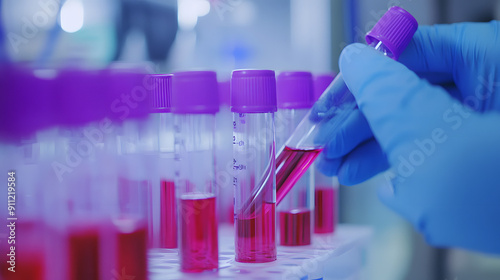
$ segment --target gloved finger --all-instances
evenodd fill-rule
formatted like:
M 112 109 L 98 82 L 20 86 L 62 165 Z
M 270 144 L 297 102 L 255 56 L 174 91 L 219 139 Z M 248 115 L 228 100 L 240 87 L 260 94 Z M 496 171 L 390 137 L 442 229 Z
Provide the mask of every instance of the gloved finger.
M 409 44 L 399 57 L 399 61 L 405 65 L 410 69 L 418 73 L 423 72 L 438 72 L 452 74 L 454 73 L 456 64 L 465 61 L 474 61 L 477 57 L 476 52 L 481 48 L 490 48 L 495 49 L 496 39 L 483 35 L 486 34 L 496 34 L 495 30 L 499 28 L 500 23 L 493 21 L 488 23 L 463 23 L 447 24 L 428 26 L 419 26 L 417 30 Z
M 451 73 L 443 75 L 443 73 L 425 72 L 416 72 L 417 75 L 421 78 L 426 80 L 430 83 L 434 85 L 440 86 L 448 92 L 451 96 L 460 101 L 463 101 L 463 96 L 462 94 L 453 80 L 453 77 Z
M 338 172 L 338 170 L 342 162 L 342 158 L 329 159 L 324 156 L 322 152 L 319 157 L 316 161 L 316 168 L 322 173 L 327 176 L 336 176 Z
M 361 183 L 369 179 L 383 171 L 387 170 L 389 167 L 386 157 L 384 153 L 376 141 L 373 139 L 358 146 L 350 153 L 344 157 L 337 174 L 339 181 L 342 185 L 351 186 Z
M 452 103 L 452 99 L 441 87 L 433 86 L 425 80 L 421 79 L 413 72 L 401 64 L 383 55 L 372 48 L 359 44 L 353 44 L 346 47 L 341 54 L 339 66 L 344 76 L 345 82 L 356 99 L 359 108 L 366 118 L 372 130 L 375 137 L 388 156 L 390 163 L 395 162 L 399 155 L 412 149 L 413 142 L 420 137 L 431 134 L 436 125 L 443 122 L 443 113 Z
M 366 119 L 357 108 L 349 116 L 328 142 L 323 151 L 324 156 L 331 159 L 339 158 L 349 153 L 357 146 L 363 142 L 373 137 L 373 135 Z M 320 133 L 330 130 L 332 120 L 324 124 L 323 125 Z

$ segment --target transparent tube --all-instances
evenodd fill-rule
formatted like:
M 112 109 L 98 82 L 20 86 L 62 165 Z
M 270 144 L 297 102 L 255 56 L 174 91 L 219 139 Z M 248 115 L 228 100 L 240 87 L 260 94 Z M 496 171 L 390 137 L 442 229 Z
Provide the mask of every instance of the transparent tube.
M 87 132 L 92 130 L 92 125 L 82 128 L 59 129 L 60 143 L 58 144 L 62 149 L 57 151 L 58 157 L 57 161 L 61 164 L 67 164 L 72 160 L 72 170 L 59 179 L 62 186 L 62 191 L 61 210 L 52 212 L 64 218 L 64 244 L 62 244 L 67 263 L 64 267 L 67 269 L 66 274 L 66 279 L 77 279 L 81 276 L 94 279 L 101 279 L 109 275 L 105 271 L 111 268 L 109 255 L 105 256 L 101 254 L 110 250 L 106 246 L 105 236 L 107 223 L 106 218 L 107 209 L 103 199 L 107 196 L 103 194 L 110 186 L 106 180 L 111 165 L 104 168 L 99 156 L 99 141 L 92 142 Z
M 186 272 L 198 272 L 218 269 L 218 227 L 216 208 L 216 188 L 214 183 L 215 165 L 214 139 L 215 135 L 215 116 L 210 114 L 180 114 L 175 116 L 175 155 L 176 171 L 175 182 L 177 194 L 179 237 L 179 247 L 181 271 Z
M 118 174 L 116 195 L 117 199 L 117 208 L 112 214 L 113 231 L 115 240 L 114 245 L 115 270 L 119 272 L 123 270 L 128 271 L 131 275 L 135 275 L 139 278 L 147 277 L 147 255 L 147 248 L 153 247 L 152 211 L 152 183 L 154 163 L 151 162 L 150 154 L 155 150 L 154 138 L 150 137 L 151 123 L 146 119 L 132 119 L 124 121 L 121 126 L 117 128 L 118 132 L 116 136 L 117 142 L 117 152 Z
M 235 241 L 236 261 L 241 262 L 255 263 L 268 262 L 276 260 L 277 252 L 275 236 L 275 146 L 274 113 L 233 113 L 233 166 L 234 174 L 233 183 L 235 187 L 235 203 L 234 207 L 236 232 Z
M 174 174 L 174 116 L 170 113 L 157 113 L 152 115 L 156 120 L 158 124 L 158 141 L 159 149 L 158 158 L 159 178 L 160 182 L 159 195 L 160 199 L 159 203 L 160 233 L 160 248 L 177 248 L 177 207 L 175 191 Z
M 328 177 L 315 168 L 314 170 L 315 184 L 314 199 L 315 203 L 314 216 L 314 233 L 334 233 L 338 221 L 338 211 L 339 207 L 338 203 L 339 191 L 339 183 L 337 177 Z
M 295 184 L 295 185 L 283 199 L 278 208 L 278 218 L 280 242 L 281 245 L 290 246 L 307 245 L 311 244 L 312 226 L 312 218 L 314 206 L 313 198 L 314 176 L 309 169 Z M 287 139 L 293 132 L 299 123 L 307 113 L 309 109 L 279 109 L 276 118 L 276 141 L 277 145 L 282 146 Z
M 233 150 L 227 148 L 232 146 L 232 136 L 233 130 L 230 125 L 232 122 L 232 114 L 228 105 L 221 104 L 219 112 L 216 115 L 216 174 L 216 182 L 218 189 L 219 197 L 218 201 L 219 217 L 219 223 L 234 224 L 234 205 L 233 201 L 234 195 L 234 189 L 232 180 L 233 164 Z
M 313 107 L 303 119 L 278 154 L 277 159 L 276 191 L 277 203 L 279 204 L 290 190 L 312 164 L 328 141 L 337 131 L 357 106 L 354 97 L 349 91 L 343 79 L 342 73 L 339 73 L 328 87 L 323 93 Z M 381 42 L 370 45 L 385 55 L 391 57 L 392 55 Z M 320 129 L 324 126 L 328 126 L 328 128 Z
M 44 193 L 45 182 L 41 180 L 43 172 L 48 172 L 41 166 L 40 155 L 40 142 L 34 136 L 24 138 L 12 148 L 13 154 L 1 153 L 6 160 L 6 170 L 2 168 L 2 172 L 6 173 L 5 193 L 0 196 L 4 202 L 7 226 L 0 231 L 4 238 L 5 243 L 0 246 L 7 256 L 3 255 L 0 274 L 2 279 L 34 279 L 39 280 L 48 279 L 46 272 L 48 265 L 48 260 L 44 255 L 48 247 L 46 243 L 47 234 L 42 215 L 43 203 L 42 197 Z M 15 273 L 10 272 L 6 267 L 15 267 Z M 11 246 L 16 247 L 12 251 Z

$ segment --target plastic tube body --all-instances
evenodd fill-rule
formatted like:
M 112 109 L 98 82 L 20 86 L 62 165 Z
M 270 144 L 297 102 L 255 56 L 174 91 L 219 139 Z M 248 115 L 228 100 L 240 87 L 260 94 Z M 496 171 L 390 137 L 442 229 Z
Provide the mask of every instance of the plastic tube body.
M 255 263 L 276 261 L 275 220 L 275 144 L 274 113 L 233 113 L 233 166 L 234 174 L 233 183 L 235 187 L 235 226 L 236 234 L 235 238 L 236 262 L 251 262 Z
M 311 243 L 314 202 L 313 190 L 314 186 L 314 182 L 313 171 L 315 170 L 310 169 L 298 180 L 290 191 L 283 199 L 278 207 L 278 217 L 280 244 L 287 246 L 307 245 Z M 308 109 L 279 109 L 277 114 L 276 127 L 277 125 L 276 142 L 278 146 L 283 146 L 287 138 L 291 135 L 298 124 L 308 112 Z
M 159 189 L 153 189 L 153 197 L 160 197 L 159 201 L 155 199 L 153 202 L 159 203 L 159 207 L 154 208 L 159 214 L 159 248 L 177 248 L 177 205 L 175 192 L 174 159 L 174 117 L 172 113 L 154 113 L 153 116 L 156 120 L 158 130 L 157 138 L 158 136 L 158 165 Z
M 306 115 L 286 142 L 284 147 L 279 153 L 277 157 L 277 184 L 276 189 L 277 203 L 279 204 L 285 196 L 311 165 L 327 143 L 357 106 L 354 97 L 349 91 L 343 79 L 342 73 L 339 73 L 328 87 L 323 93 L 313 107 Z M 387 56 L 391 56 L 381 42 L 372 46 Z
M 316 169 L 314 169 L 315 180 L 314 197 L 315 204 L 314 213 L 314 233 L 330 233 L 334 232 L 338 222 L 339 198 L 339 183 L 337 177 L 329 177 L 323 174 Z
M 233 164 L 233 150 L 227 148 L 232 146 L 232 137 L 233 129 L 231 125 L 232 121 L 232 114 L 228 106 L 221 104 L 220 110 L 216 115 L 216 129 L 217 127 L 216 136 L 216 182 L 219 193 L 218 207 L 219 211 L 219 223 L 223 223 L 234 224 L 234 189 L 232 180 Z
M 179 232 L 179 247 L 181 271 L 188 272 L 199 272 L 207 270 L 216 270 L 218 266 L 218 227 L 216 208 L 216 189 L 214 181 L 215 169 L 215 152 L 214 148 L 215 134 L 215 116 L 211 114 L 175 114 L 175 121 L 175 180 L 177 196 Z

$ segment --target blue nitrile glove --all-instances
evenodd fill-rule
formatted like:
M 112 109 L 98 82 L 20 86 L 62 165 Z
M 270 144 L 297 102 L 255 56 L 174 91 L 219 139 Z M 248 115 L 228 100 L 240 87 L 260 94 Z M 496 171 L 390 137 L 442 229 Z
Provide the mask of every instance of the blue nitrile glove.
M 427 239 L 429 243 L 440 246 L 454 246 L 500 254 L 500 222 L 500 168 L 497 163 L 500 159 L 500 95 L 500 22 L 494 21 L 489 23 L 467 23 L 419 28 L 412 41 L 400 58 L 401 64 L 386 57 L 369 47 L 356 43 L 345 48 L 340 58 L 340 69 L 349 88 L 355 97 L 359 107 L 326 147 L 319 165 L 322 171 L 331 175 L 338 175 L 341 183 L 349 185 L 361 182 L 390 167 L 390 171 L 386 175 L 393 186 L 379 189 L 382 201 L 408 219 Z M 448 91 L 430 83 L 454 82 L 457 87 Z

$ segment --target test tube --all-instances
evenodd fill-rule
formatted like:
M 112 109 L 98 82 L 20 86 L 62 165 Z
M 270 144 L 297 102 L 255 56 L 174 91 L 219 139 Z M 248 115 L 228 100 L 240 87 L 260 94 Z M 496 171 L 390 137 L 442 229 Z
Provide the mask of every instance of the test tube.
M 177 215 L 174 176 L 174 120 L 171 111 L 171 86 L 172 74 L 158 74 L 156 75 L 151 75 L 151 81 L 153 86 L 152 91 L 153 112 L 150 117 L 156 126 L 158 150 L 158 169 L 160 182 L 158 196 L 159 194 L 159 220 L 160 230 L 159 247 L 171 249 L 177 248 Z M 158 190 L 154 189 L 153 193 Z
M 214 144 L 215 140 L 215 115 L 219 109 L 216 73 L 211 71 L 174 72 L 172 79 L 172 110 L 174 114 L 175 148 L 175 182 L 178 200 L 179 245 L 180 267 L 182 272 L 196 272 L 209 271 L 218 269 L 218 227 L 216 207 L 215 162 Z
M 286 246 L 311 245 L 312 225 L 312 216 L 314 208 L 314 195 L 313 197 L 314 183 L 313 170 L 308 170 L 295 184 L 291 190 L 283 199 L 281 203 L 278 207 L 278 217 L 280 244 Z M 309 72 L 289 71 L 291 72 L 281 72 L 277 77 L 277 99 L 278 109 L 276 125 L 277 126 L 276 143 L 278 147 L 283 146 L 285 142 L 314 103 L 313 86 L 312 74 Z M 278 130 L 279 123 L 282 128 Z
M 231 110 L 233 114 L 233 162 L 235 194 L 234 210 L 235 218 L 235 258 L 236 262 L 257 263 L 276 261 L 277 253 L 275 238 L 275 141 L 274 114 L 277 110 L 276 97 L 276 83 L 274 70 L 236 70 L 232 72 L 231 87 Z
M 338 218 L 338 211 L 339 207 L 338 202 L 338 197 L 339 183 L 337 177 L 329 177 L 323 174 L 316 168 L 314 168 L 315 191 L 314 198 L 315 202 L 314 215 L 314 233 L 334 233 Z M 315 100 L 317 100 L 335 77 L 335 74 L 331 73 L 332 74 L 326 74 L 316 75 L 314 78 L 314 86 Z
M 18 132 L 24 131 L 23 136 L 0 144 L 1 148 L 0 170 L 5 176 L 5 187 L 0 197 L 5 210 L 0 216 L 8 223 L 0 229 L 2 242 L 0 249 L 3 253 L 0 259 L 0 278 L 16 280 L 29 279 L 42 280 L 51 278 L 47 273 L 49 266 L 49 259 L 46 254 L 50 247 L 46 245 L 47 237 L 47 227 L 42 215 L 44 190 L 47 183 L 44 179 L 45 174 L 49 172 L 48 165 L 44 158 L 42 150 L 43 142 L 35 132 L 48 118 L 47 113 L 51 112 L 45 107 L 34 110 L 37 105 L 46 106 L 53 83 L 52 79 L 41 79 L 28 70 L 17 71 L 13 69 L 15 74 L 8 78 L 6 87 L 2 87 L 2 95 L 7 98 L 11 94 L 16 97 L 21 98 L 17 104 L 23 107 L 15 111 L 10 111 L 11 117 L 20 122 Z M 1 125 L 2 130 L 12 124 L 12 119 Z M 16 102 L 6 102 L 6 107 L 15 106 Z M 18 134 L 14 132 L 8 136 Z
M 232 179 L 232 158 L 233 160 L 232 149 L 227 148 L 232 146 L 232 135 L 233 131 L 230 125 L 232 122 L 232 114 L 230 110 L 230 79 L 223 81 L 219 81 L 219 95 L 220 109 L 216 116 L 216 172 L 216 182 L 218 189 L 219 197 L 218 201 L 219 217 L 219 223 L 223 224 L 234 224 L 234 189 Z
M 113 272 L 119 275 L 125 272 L 139 279 L 147 279 L 147 249 L 153 247 L 152 212 L 151 194 L 154 175 L 152 167 L 154 163 L 147 161 L 154 145 L 150 145 L 151 138 L 149 132 L 151 128 L 147 118 L 150 108 L 149 95 L 146 87 L 147 77 L 143 68 L 121 67 L 116 66 L 111 75 L 111 90 L 120 97 L 129 96 L 129 113 L 123 116 L 122 122 L 116 125 L 114 137 L 116 142 L 116 149 L 114 153 L 117 170 L 117 175 L 115 187 L 116 204 L 111 214 L 113 238 L 114 265 Z
M 106 166 L 105 170 L 99 157 L 103 139 L 96 136 L 94 122 L 103 116 L 103 107 L 98 101 L 101 92 L 97 85 L 101 80 L 98 72 L 93 72 L 78 70 L 65 70 L 58 73 L 56 85 L 57 98 L 56 107 L 63 125 L 58 131 L 58 142 L 56 146 L 56 156 L 59 168 L 53 170 L 57 173 L 57 182 L 61 184 L 62 189 L 54 196 L 61 198 L 48 207 L 60 207 L 47 212 L 47 216 L 51 223 L 57 223 L 57 219 L 49 216 L 58 215 L 64 219 L 63 253 L 68 263 L 64 266 L 66 270 L 64 279 L 103 279 L 108 276 L 107 271 L 111 266 L 108 258 L 104 257 L 104 240 L 107 223 L 103 192 L 113 181 L 108 181 L 112 166 Z M 56 224 L 56 229 L 52 234 L 59 235 Z M 61 243 L 59 239 L 53 241 Z
M 277 204 L 281 201 L 314 161 L 328 141 L 357 106 L 354 98 L 347 87 L 340 72 L 304 118 L 287 141 L 284 148 L 279 153 L 277 159 L 277 176 L 276 188 Z M 385 55 L 396 60 L 410 41 L 417 28 L 418 24 L 414 17 L 402 8 L 394 6 L 389 9 L 366 36 L 367 44 Z M 328 125 L 330 133 L 319 134 L 320 128 L 324 125 Z

